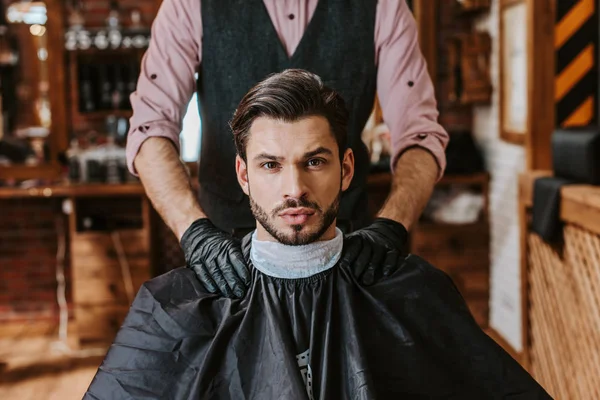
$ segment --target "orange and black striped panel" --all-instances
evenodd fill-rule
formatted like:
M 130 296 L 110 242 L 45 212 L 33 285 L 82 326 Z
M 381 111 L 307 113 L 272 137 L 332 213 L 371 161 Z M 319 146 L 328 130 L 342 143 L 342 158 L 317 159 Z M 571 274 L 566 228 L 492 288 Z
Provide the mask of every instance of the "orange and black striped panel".
M 598 4 L 600 0 L 556 0 L 555 44 L 556 60 L 555 91 L 556 115 L 556 125 L 562 127 L 587 125 L 598 123 L 598 51 L 599 31 Z

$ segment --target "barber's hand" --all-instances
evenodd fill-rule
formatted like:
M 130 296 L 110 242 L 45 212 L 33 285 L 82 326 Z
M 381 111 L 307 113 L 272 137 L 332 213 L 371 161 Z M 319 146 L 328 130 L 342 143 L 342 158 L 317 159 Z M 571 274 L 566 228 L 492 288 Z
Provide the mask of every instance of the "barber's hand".
M 208 218 L 201 218 L 192 223 L 184 233 L 181 239 L 181 246 L 184 252 L 187 267 L 193 270 L 208 291 L 212 293 L 219 292 L 228 298 L 243 297 L 250 282 L 250 274 L 241 249 L 241 241 L 227 234 L 214 226 Z
M 356 278 L 364 285 L 371 285 L 380 278 L 388 276 L 396 270 L 399 257 L 403 256 L 403 249 L 407 241 L 408 233 L 403 225 L 395 221 L 385 218 L 376 218 L 371 225 L 346 235 L 341 263 L 349 266 Z

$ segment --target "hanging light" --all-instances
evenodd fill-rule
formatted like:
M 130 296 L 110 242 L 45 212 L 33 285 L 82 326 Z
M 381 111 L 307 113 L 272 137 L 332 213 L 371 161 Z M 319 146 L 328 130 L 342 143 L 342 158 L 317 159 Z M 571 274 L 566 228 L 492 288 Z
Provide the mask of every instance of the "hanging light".
M 18 1 L 20 2 L 15 2 L 9 5 L 6 16 L 9 23 L 24 23 L 30 25 L 38 24 L 43 26 L 47 21 L 47 14 L 45 2 L 35 1 Z

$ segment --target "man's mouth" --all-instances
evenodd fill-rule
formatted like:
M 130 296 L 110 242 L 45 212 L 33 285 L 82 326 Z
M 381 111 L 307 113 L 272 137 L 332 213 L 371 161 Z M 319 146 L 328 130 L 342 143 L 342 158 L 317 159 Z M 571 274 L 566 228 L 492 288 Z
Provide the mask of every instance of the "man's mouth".
M 306 222 L 315 212 L 315 210 L 310 208 L 301 207 L 299 208 L 289 208 L 281 212 L 279 216 L 283 218 L 287 223 L 292 224 L 302 224 Z

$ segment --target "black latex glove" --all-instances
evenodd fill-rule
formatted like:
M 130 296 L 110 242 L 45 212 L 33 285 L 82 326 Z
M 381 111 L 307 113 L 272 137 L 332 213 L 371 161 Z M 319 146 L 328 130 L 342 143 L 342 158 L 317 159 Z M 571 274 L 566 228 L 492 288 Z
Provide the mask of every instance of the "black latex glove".
M 181 245 L 184 252 L 187 267 L 193 270 L 208 291 L 212 293 L 219 293 L 230 298 L 244 296 L 250 281 L 250 273 L 242 253 L 240 240 L 229 235 L 213 225 L 209 218 L 201 218 L 192 223 L 182 236 Z
M 397 260 L 403 253 L 403 249 L 407 241 L 408 233 L 403 225 L 395 221 L 385 218 L 376 218 L 371 225 L 346 235 L 341 259 L 341 263 L 349 267 L 356 278 L 364 285 L 371 285 L 380 278 L 392 274 L 397 268 Z

